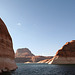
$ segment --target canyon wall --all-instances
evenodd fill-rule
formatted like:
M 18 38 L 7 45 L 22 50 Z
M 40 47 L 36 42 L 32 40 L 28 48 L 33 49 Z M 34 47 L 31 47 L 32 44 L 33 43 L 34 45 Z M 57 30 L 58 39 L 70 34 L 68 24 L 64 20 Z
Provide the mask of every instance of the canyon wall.
M 13 48 L 12 39 L 9 33 L 5 24 L 0 17 L 0 72 L 5 71 L 15 70 L 17 67 L 15 61 L 14 62 L 15 54 Z
M 48 63 L 51 64 L 75 64 L 75 40 L 73 40 L 71 41 L 66 43 L 61 49 L 57 51 L 55 56 L 53 57 L 51 62 Z

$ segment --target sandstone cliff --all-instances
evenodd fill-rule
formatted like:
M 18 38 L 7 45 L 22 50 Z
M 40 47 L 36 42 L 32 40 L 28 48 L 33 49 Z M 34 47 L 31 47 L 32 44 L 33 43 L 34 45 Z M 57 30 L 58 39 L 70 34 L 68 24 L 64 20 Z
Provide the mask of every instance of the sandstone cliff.
M 73 41 L 68 42 L 59 50 L 58 50 L 56 54 L 53 58 L 51 62 L 48 63 L 51 64 L 75 64 L 75 40 L 71 40 Z
M 0 17 L 0 72 L 4 71 L 8 71 L 13 70 L 17 68 L 15 61 L 14 62 L 15 54 L 13 48 L 12 39 L 8 31 L 6 26 Z
M 15 61 L 18 63 L 28 63 L 26 62 L 36 63 L 42 60 L 49 59 L 53 58 L 51 57 L 53 56 L 36 56 L 33 54 L 31 52 L 28 48 L 21 48 L 20 50 L 19 48 L 16 52 L 15 57 Z
M 36 62 L 39 63 L 48 63 L 53 59 L 49 58 L 51 59 L 40 60 L 42 61 Z
M 46 60 L 50 59 L 49 60 L 54 56 L 33 56 L 31 60 L 33 61 L 31 62 L 37 62 L 41 61 L 42 63 L 42 61 L 48 59 Z
M 43 60 L 47 59 L 51 60 L 50 59 L 53 57 L 51 56 L 46 57 L 48 56 L 28 56 L 24 57 L 16 57 L 15 59 L 16 63 L 25 63 L 29 62 L 32 63 L 36 63 L 40 61 L 42 62 Z

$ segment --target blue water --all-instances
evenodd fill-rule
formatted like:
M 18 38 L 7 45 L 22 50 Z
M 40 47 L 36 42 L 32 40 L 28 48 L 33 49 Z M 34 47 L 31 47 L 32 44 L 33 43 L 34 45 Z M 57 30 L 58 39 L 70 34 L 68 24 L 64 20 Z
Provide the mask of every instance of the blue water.
M 17 70 L 12 72 L 11 75 L 75 75 L 75 65 L 56 65 L 42 64 L 24 64 L 18 63 L 17 66 L 18 64 L 18 69 Z

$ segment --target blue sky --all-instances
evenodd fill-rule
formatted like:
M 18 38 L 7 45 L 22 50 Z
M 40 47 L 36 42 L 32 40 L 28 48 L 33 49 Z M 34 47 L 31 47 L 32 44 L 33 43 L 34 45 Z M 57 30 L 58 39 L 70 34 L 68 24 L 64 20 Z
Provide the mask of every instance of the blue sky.
M 45 55 L 49 56 L 51 55 L 55 55 L 55 54 L 57 51 L 58 50 L 67 42 L 72 41 L 70 40 L 75 40 L 75 0 L 0 0 L 0 17 L 2 18 L 6 25 L 12 37 L 13 43 L 13 47 L 15 51 L 15 53 L 18 48 L 29 48 L 33 54 L 34 53 L 36 55 Z

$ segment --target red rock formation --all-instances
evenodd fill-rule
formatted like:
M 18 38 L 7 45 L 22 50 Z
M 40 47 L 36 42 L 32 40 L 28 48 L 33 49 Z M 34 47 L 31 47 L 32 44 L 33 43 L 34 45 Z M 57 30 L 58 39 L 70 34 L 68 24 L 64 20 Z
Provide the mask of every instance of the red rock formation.
M 16 57 L 15 60 L 16 63 L 23 63 L 28 62 L 32 62 L 31 58 L 32 60 L 32 56 L 27 56 L 25 57 Z
M 30 50 L 27 48 L 20 48 L 22 49 L 18 49 L 16 52 L 15 57 L 25 57 L 30 56 L 34 56 L 34 54 L 32 54 Z
M 48 56 L 27 56 L 25 57 L 16 57 L 15 60 L 17 63 L 23 63 L 27 62 L 36 63 L 40 61 L 42 62 L 44 60 L 49 59 L 49 60 L 53 57 L 51 56 L 46 57 Z
M 48 59 L 50 60 L 52 57 L 53 56 L 33 56 L 31 60 L 33 61 L 31 62 L 37 62 L 42 61 Z
M 15 61 L 14 62 L 15 54 L 13 48 L 12 39 L 8 31 L 6 26 L 0 17 L 0 72 L 3 71 L 8 71 L 13 70 L 17 68 Z
M 72 42 L 68 42 L 59 50 L 58 50 L 52 61 L 49 63 L 54 64 L 75 64 L 75 40 L 70 41 Z
M 47 59 L 51 59 L 53 57 L 51 56 L 36 56 L 33 54 L 31 52 L 28 48 L 20 48 L 22 49 L 18 49 L 16 52 L 15 57 L 15 61 L 18 63 L 22 63 L 29 62 L 33 63 L 33 62 L 37 63 L 39 61 Z
M 44 59 L 46 60 L 42 60 L 36 63 L 48 63 L 53 59 Z

